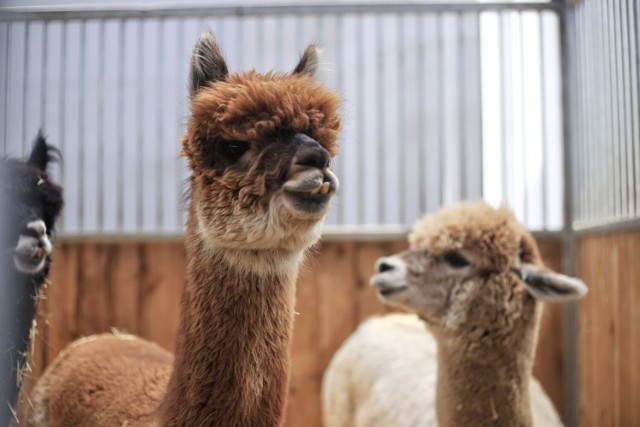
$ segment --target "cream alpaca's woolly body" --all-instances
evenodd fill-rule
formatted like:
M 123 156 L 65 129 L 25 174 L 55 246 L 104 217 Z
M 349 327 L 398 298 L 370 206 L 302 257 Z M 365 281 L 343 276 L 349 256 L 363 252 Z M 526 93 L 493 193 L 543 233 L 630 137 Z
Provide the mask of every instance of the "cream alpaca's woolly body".
M 384 316 L 371 318 L 361 324 L 335 354 L 325 374 L 323 393 L 323 402 L 326 408 L 323 413 L 325 427 L 421 427 L 425 426 L 434 427 L 438 425 L 435 408 L 437 371 L 437 344 L 433 337 L 426 329 L 423 321 L 413 314 L 391 314 Z M 529 387 L 535 427 L 558 427 L 563 425 L 551 401 L 538 381 L 532 377 Z
M 414 312 L 418 315 L 391 315 L 366 321 L 338 350 L 326 371 L 323 384 L 323 414 L 326 427 L 412 427 L 437 425 L 453 427 L 507 425 L 511 427 L 558 426 L 563 425 L 553 405 L 532 373 L 542 300 L 560 302 L 576 300 L 586 293 L 586 286 L 580 280 L 552 272 L 544 267 L 535 241 L 507 208 L 495 209 L 483 202 L 457 204 L 425 217 L 416 224 L 409 238 L 410 250 L 377 260 L 378 274 L 372 278 L 372 285 L 386 304 Z

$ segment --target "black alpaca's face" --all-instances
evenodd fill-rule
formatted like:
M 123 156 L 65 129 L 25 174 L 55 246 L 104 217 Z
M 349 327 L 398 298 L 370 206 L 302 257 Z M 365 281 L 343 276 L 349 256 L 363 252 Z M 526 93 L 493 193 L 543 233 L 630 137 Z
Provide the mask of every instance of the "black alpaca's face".
M 39 273 L 45 268 L 53 247 L 52 240 L 55 222 L 62 208 L 62 191 L 58 186 L 49 181 L 46 171 L 51 149 L 39 138 L 27 162 L 22 162 L 11 159 L 1 159 L 0 164 L 0 198 L 2 205 L 0 212 L 0 241 L 3 257 L 12 258 L 14 266 L 21 273 L 32 275 Z

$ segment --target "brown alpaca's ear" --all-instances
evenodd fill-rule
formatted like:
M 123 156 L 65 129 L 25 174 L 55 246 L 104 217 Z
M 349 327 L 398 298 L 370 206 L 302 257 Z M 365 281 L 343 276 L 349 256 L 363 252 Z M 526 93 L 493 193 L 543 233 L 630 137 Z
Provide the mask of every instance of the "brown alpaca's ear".
M 223 80 L 228 75 L 228 69 L 220 50 L 219 46 L 214 36 L 211 32 L 207 31 L 202 33 L 192 52 L 189 84 L 190 96 L 192 97 L 201 87 L 217 81 Z
M 312 44 L 307 47 L 302 56 L 298 64 L 295 68 L 293 72 L 295 74 L 299 73 L 307 75 L 314 78 L 319 67 L 319 56 L 320 50 L 316 45 Z

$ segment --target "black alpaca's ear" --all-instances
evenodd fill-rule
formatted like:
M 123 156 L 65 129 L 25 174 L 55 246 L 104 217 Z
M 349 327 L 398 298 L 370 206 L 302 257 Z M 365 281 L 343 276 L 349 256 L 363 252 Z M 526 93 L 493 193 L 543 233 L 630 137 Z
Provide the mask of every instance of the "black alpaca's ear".
M 46 171 L 49 161 L 54 160 L 52 155 L 56 150 L 51 147 L 47 144 L 46 139 L 43 134 L 41 130 L 40 130 L 34 142 L 32 150 L 27 161 L 28 165 L 35 167 L 43 171 Z
M 311 77 L 315 77 L 317 72 L 319 68 L 319 58 L 320 50 L 316 45 L 312 44 L 307 47 L 302 56 L 298 64 L 295 68 L 293 72 L 294 74 L 298 74 L 298 73 L 307 75 Z
M 202 87 L 214 82 L 223 80 L 228 75 L 228 69 L 220 50 L 219 46 L 214 36 L 211 32 L 207 31 L 202 33 L 192 52 L 189 83 L 189 92 L 191 97 Z

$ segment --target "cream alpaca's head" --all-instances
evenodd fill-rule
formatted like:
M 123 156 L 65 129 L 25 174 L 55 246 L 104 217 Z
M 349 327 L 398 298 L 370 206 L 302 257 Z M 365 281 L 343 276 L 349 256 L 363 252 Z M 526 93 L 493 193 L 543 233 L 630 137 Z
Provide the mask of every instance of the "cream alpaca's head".
M 193 51 L 190 80 L 191 114 L 182 146 L 192 172 L 191 185 L 192 210 L 199 233 L 212 248 L 299 251 L 313 244 L 320 237 L 320 228 L 332 197 L 338 189 L 338 181 L 331 169 L 331 161 L 338 151 L 337 140 L 341 124 L 338 112 L 341 98 L 314 79 L 318 61 L 318 49 L 311 44 L 292 73 L 269 73 L 262 75 L 252 71 L 240 74 L 230 74 L 212 33 L 203 33 Z
M 588 291 L 583 281 L 549 271 L 543 265 L 534 239 L 506 208 L 495 209 L 485 203 L 463 203 L 442 209 L 434 215 L 428 215 L 416 224 L 409 238 L 410 249 L 396 255 L 379 259 L 376 266 L 379 273 L 370 281 L 385 303 L 417 312 L 436 336 L 459 337 L 470 343 L 490 337 L 506 336 L 520 325 L 531 325 L 535 318 L 537 300 L 560 302 L 577 300 Z

